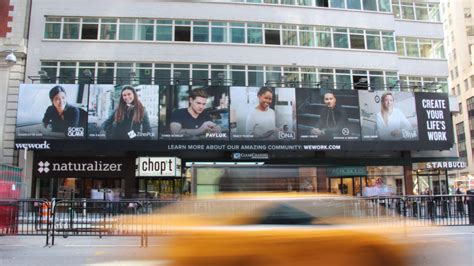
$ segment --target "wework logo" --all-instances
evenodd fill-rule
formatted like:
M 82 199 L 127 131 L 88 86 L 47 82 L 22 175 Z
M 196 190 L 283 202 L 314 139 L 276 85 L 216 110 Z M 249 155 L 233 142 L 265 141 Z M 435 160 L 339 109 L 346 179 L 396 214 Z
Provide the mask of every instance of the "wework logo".
M 38 164 L 38 172 L 41 173 L 48 173 L 50 171 L 49 167 L 50 163 L 48 161 L 42 162 L 41 160 Z
M 50 149 L 50 144 L 46 141 L 42 142 L 44 143 L 17 143 L 15 144 L 17 149 L 29 149 L 33 150 L 44 149 Z

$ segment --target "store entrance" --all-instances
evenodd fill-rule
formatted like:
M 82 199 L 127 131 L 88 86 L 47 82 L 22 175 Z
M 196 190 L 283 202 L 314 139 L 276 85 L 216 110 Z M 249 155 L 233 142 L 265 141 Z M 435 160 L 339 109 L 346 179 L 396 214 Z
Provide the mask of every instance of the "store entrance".
M 155 199 L 168 200 L 173 200 L 178 198 L 182 193 L 183 187 L 183 183 L 181 178 L 172 178 L 168 179 L 156 178 L 143 178 L 138 180 L 138 188 L 139 194 L 134 197 L 139 198 Z
M 366 185 L 367 181 L 367 177 L 363 176 L 364 177 L 335 177 L 329 178 L 330 184 L 329 188 L 331 194 L 343 195 L 356 196 L 362 196 L 362 188 Z
M 124 197 L 125 180 L 120 178 L 38 178 L 36 182 L 36 198 L 45 198 L 49 199 L 53 198 L 62 199 L 87 198 L 95 199 L 118 200 Z

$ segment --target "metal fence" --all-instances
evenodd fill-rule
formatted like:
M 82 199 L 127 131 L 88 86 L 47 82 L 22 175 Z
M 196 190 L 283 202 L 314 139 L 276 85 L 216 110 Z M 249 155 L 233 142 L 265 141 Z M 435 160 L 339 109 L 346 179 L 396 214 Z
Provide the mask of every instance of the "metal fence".
M 159 223 L 155 220 L 157 216 L 149 216 L 175 201 L 147 200 L 129 200 L 113 201 L 82 199 L 49 201 L 42 199 L 0 199 L 0 235 L 40 235 L 45 236 L 46 245 L 54 245 L 55 237 L 84 236 L 140 236 L 142 246 L 147 246 L 147 236 L 156 236 L 169 234 L 173 221 L 165 215 L 161 217 Z M 435 225 L 474 225 L 474 196 L 468 195 L 445 195 L 441 196 L 411 196 L 389 197 L 355 198 L 339 203 L 324 205 L 322 209 L 330 210 L 338 207 L 345 217 L 375 220 L 382 225 L 410 225 L 414 226 Z M 239 216 L 243 213 L 251 213 L 259 206 L 253 201 L 238 201 L 221 204 L 217 201 L 190 200 L 181 202 L 179 208 L 173 210 L 177 215 L 193 212 L 205 213 L 220 212 L 224 211 L 229 215 Z M 320 203 L 324 203 L 324 198 L 317 202 L 312 203 L 315 207 Z

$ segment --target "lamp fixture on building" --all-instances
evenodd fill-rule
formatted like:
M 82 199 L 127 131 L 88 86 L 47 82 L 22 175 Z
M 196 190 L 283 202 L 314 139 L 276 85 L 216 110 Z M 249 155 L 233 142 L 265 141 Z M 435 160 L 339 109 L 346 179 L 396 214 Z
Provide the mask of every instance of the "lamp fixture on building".
M 16 51 L 13 49 L 9 50 L 3 51 L 8 53 L 7 54 L 4 60 L 9 64 L 15 64 L 17 62 L 17 58 L 14 53 Z

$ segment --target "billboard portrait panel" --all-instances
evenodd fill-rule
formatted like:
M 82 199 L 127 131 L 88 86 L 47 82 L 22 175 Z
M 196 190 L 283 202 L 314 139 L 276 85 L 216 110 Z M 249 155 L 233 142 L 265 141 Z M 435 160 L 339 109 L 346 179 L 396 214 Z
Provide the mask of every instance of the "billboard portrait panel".
M 419 139 L 418 128 L 418 124 L 414 93 L 412 92 L 397 92 L 375 91 L 371 92 L 367 91 L 359 91 L 360 111 L 362 134 L 362 140 L 403 141 L 415 141 Z
M 159 89 L 158 85 L 139 85 L 135 86 L 125 85 L 108 85 L 94 84 L 89 87 L 88 136 L 91 139 L 131 140 L 146 140 L 157 139 L 158 135 L 158 99 Z
M 296 103 L 295 88 L 289 88 L 251 87 L 230 87 L 231 106 L 230 108 L 231 140 L 292 140 L 296 139 Z
M 229 102 L 229 96 L 228 87 L 224 86 L 193 86 L 183 85 L 181 86 L 175 86 L 160 90 L 160 121 L 161 125 L 160 138 L 165 139 L 202 140 L 228 140 L 229 136 L 229 114 L 228 110 Z
M 16 139 L 64 139 L 69 138 L 82 139 L 86 138 L 87 110 L 86 112 L 87 101 L 87 95 L 82 85 L 70 84 L 21 84 L 19 90 L 18 109 L 16 131 Z
M 360 140 L 360 135 L 359 104 L 357 91 L 347 90 L 334 90 L 322 89 L 302 88 L 297 90 L 298 134 L 300 140 Z

